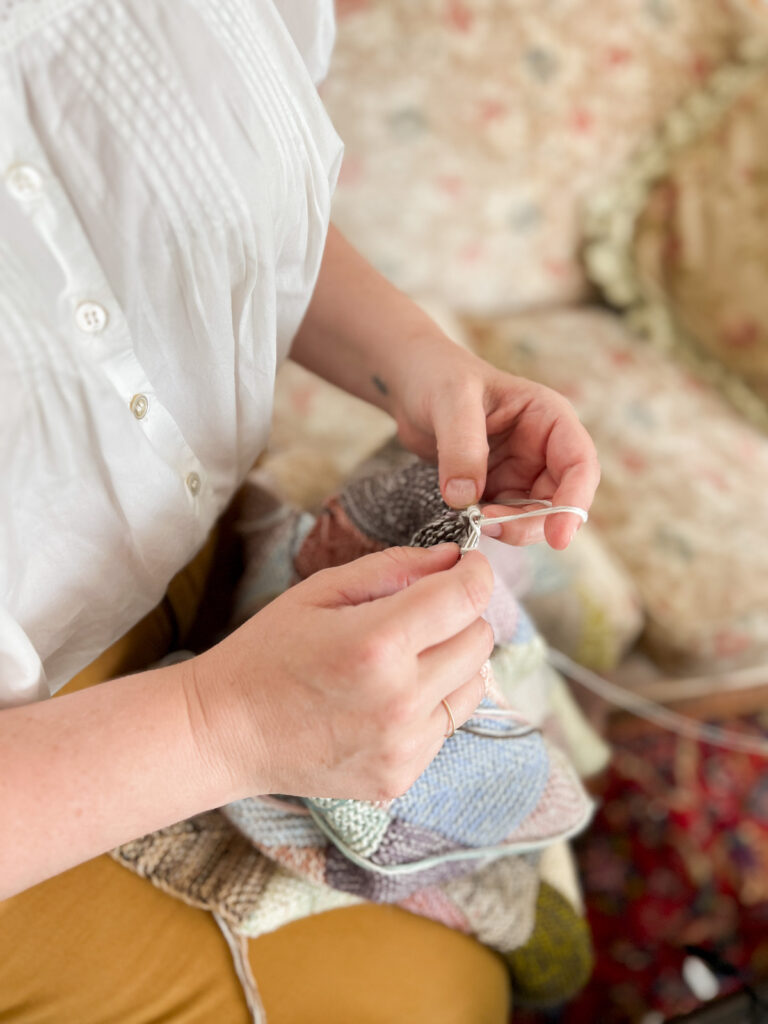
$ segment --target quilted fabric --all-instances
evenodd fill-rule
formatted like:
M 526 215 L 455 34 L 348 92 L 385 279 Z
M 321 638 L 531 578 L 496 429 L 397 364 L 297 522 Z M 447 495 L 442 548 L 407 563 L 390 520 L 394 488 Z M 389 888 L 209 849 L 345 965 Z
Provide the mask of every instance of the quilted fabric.
M 603 476 L 590 520 L 636 585 L 646 616 L 645 641 L 658 661 L 672 671 L 706 672 L 768 661 L 768 521 L 768 440 L 736 414 L 717 393 L 654 350 L 633 340 L 617 316 L 586 309 L 473 321 L 478 352 L 499 366 L 550 385 L 570 398 L 597 444 Z
M 478 739 L 459 733 L 454 746 L 473 748 L 466 759 L 450 752 L 432 776 L 427 769 L 413 791 L 387 805 L 324 798 L 309 801 L 277 796 L 245 799 L 143 837 L 112 851 L 116 860 L 168 892 L 196 906 L 215 911 L 237 934 L 254 937 L 305 916 L 369 899 L 390 902 L 468 934 L 506 954 L 526 943 L 533 930 L 540 875 L 538 846 L 545 848 L 541 878 L 557 887 L 572 908 L 570 931 L 563 932 L 558 918 L 552 917 L 558 941 L 577 960 L 589 954 L 569 852 L 562 838 L 586 825 L 592 806 L 566 756 L 538 733 L 505 745 L 485 740 L 482 757 Z M 279 502 L 250 479 L 238 501 L 245 570 L 233 601 L 232 628 L 298 578 L 299 555 L 309 546 L 308 569 L 339 557 L 341 549 L 352 558 L 367 538 L 342 511 L 344 494 L 330 501 L 320 522 L 334 524 L 335 532 L 314 531 L 315 517 Z M 525 674 L 543 665 L 543 644 L 521 609 L 506 619 L 511 646 L 496 648 L 499 653 L 519 651 L 507 660 Z M 436 855 L 461 849 L 479 836 L 482 841 L 525 843 L 530 851 L 493 860 L 474 858 L 463 863 L 433 861 Z M 515 594 L 525 583 L 514 558 L 501 574 L 499 598 L 515 604 Z M 430 856 L 432 865 L 415 872 L 388 874 L 355 864 L 355 857 L 365 857 L 384 870 Z M 368 486 L 353 488 L 360 523 L 371 511 L 361 496 L 378 497 Z M 469 787 L 450 772 L 454 760 L 469 767 Z M 551 1004 L 559 1003 L 563 988 L 553 981 L 547 992 Z M 548 736 L 558 736 L 551 708 L 542 730 Z M 373 459 L 380 472 L 393 464 L 386 452 Z M 423 486 L 435 490 L 435 468 L 423 475 Z M 329 832 L 341 839 L 350 857 L 329 839 Z M 530 986 L 536 979 L 524 975 L 517 984 Z M 330 555 L 321 553 L 323 539 L 330 540 Z M 584 734 L 581 744 L 594 745 L 594 737 Z M 509 752 L 505 762 L 498 762 L 503 745 Z M 394 466 L 401 465 L 402 452 L 394 454 Z M 493 699 L 504 699 L 491 688 Z
M 487 829 L 482 838 L 490 845 L 501 841 L 546 846 L 562 834 L 575 831 L 586 822 L 590 805 L 566 756 L 548 741 L 544 746 L 536 736 L 539 763 L 517 751 L 521 772 L 510 766 L 508 754 L 503 767 L 510 798 L 500 809 L 489 805 L 490 795 L 481 807 L 460 806 L 455 822 L 451 815 L 456 809 L 456 796 L 445 791 L 439 793 L 435 784 L 428 778 L 425 791 L 413 791 L 384 807 L 367 802 L 318 799 L 303 802 L 315 812 L 309 816 L 301 802 L 290 799 L 248 798 L 227 806 L 222 812 L 252 843 L 270 859 L 309 882 L 326 885 L 359 898 L 411 906 L 406 902 L 451 880 L 486 871 L 494 862 L 482 857 L 471 860 L 439 862 L 400 874 L 382 873 L 354 863 L 337 843 L 385 868 L 420 861 L 480 843 L 478 835 L 471 831 L 473 826 Z M 499 791 L 480 782 L 466 787 L 476 799 L 483 789 L 492 794 Z M 539 769 L 532 786 L 528 786 L 524 773 L 532 773 L 532 764 Z M 334 840 L 328 841 L 328 832 L 318 827 L 318 816 L 328 825 Z M 450 767 L 438 765 L 438 777 L 450 775 Z M 513 745 L 483 741 L 486 749 Z M 501 880 L 510 877 L 509 871 L 487 875 Z M 490 765 L 487 780 L 500 779 Z M 454 789 L 464 789 L 464 783 L 457 783 L 453 775 Z M 444 888 L 441 906 L 450 890 Z M 461 741 L 472 738 L 459 734 Z M 515 746 L 527 741 L 513 741 Z
M 498 885 L 504 889 L 511 886 L 533 898 L 538 886 L 538 873 L 535 858 L 529 857 L 503 858 L 494 862 L 481 873 L 465 876 L 447 883 L 445 891 L 460 903 L 469 923 L 474 927 L 480 940 L 495 948 L 518 949 L 534 928 L 534 899 L 520 900 L 511 914 L 494 899 L 493 891 Z
M 282 796 L 245 799 L 146 836 L 112 851 L 118 861 L 165 890 L 197 906 L 215 910 L 241 935 L 255 936 L 303 916 L 367 899 L 391 902 L 468 933 L 506 953 L 527 940 L 533 926 L 533 912 L 539 880 L 538 851 L 490 862 L 478 857 L 464 863 L 439 863 L 415 873 L 383 874 L 359 866 L 338 848 L 318 824 L 318 813 L 349 850 L 385 868 L 461 849 L 475 826 L 485 783 L 481 757 L 474 757 L 475 785 L 471 799 L 460 799 L 438 771 L 434 782 L 422 777 L 427 820 L 419 822 L 412 795 L 385 806 L 324 798 L 308 802 Z M 577 831 L 588 819 L 591 804 L 566 756 L 548 739 L 538 735 L 514 741 L 513 758 L 507 762 L 507 791 L 497 805 L 487 799 L 480 825 L 489 830 L 482 838 L 543 847 L 567 867 L 553 874 L 578 915 L 579 903 L 564 842 L 557 837 Z M 282 503 L 253 482 L 257 474 L 246 484 L 238 503 L 245 569 L 233 601 L 232 629 L 299 577 L 295 567 L 307 546 L 315 552 L 307 566 L 328 562 L 314 533 L 315 517 Z M 509 644 L 497 647 L 494 659 L 504 659 L 508 677 L 533 676 L 533 688 L 551 693 L 552 679 L 542 685 L 535 672 L 543 666 L 544 646 L 521 608 L 507 618 Z M 546 737 L 563 738 L 562 720 L 578 726 L 579 712 L 557 711 L 545 699 L 536 711 L 535 702 L 519 688 L 514 701 L 523 709 L 527 701 Z M 528 578 L 515 558 L 501 563 L 498 600 L 512 604 Z M 351 537 L 347 557 L 355 557 L 363 533 L 347 518 L 333 518 L 342 508 L 344 494 L 325 505 L 335 513 L 317 521 L 333 521 Z M 411 465 L 413 459 L 397 449 L 379 452 L 369 463 L 380 473 Z M 365 494 L 377 505 L 378 491 L 354 485 L 359 522 L 367 517 Z M 578 746 L 595 748 L 595 737 L 582 719 Z M 435 488 L 435 471 L 415 468 L 425 487 Z M 459 743 L 480 743 L 460 732 Z M 573 940 L 585 944 L 577 927 Z M 499 766 L 492 755 L 485 767 Z M 340 553 L 332 543 L 332 559 Z
M 586 819 L 589 802 L 567 762 L 538 732 L 504 743 L 460 732 L 445 743 L 442 752 L 407 792 L 385 806 L 368 802 L 322 798 L 299 802 L 273 797 L 265 810 L 260 799 L 241 801 L 225 811 L 258 848 L 287 868 L 305 874 L 320 861 L 320 879 L 337 889 L 371 900 L 401 901 L 452 878 L 475 872 L 483 864 L 482 849 L 507 843 L 538 847 L 577 829 Z M 309 531 L 298 528 L 307 515 L 285 508 L 277 516 L 264 494 L 245 495 L 241 502 L 248 563 L 236 600 L 235 622 L 260 604 L 261 596 L 273 588 L 276 550 L 284 561 L 291 556 L 300 577 L 356 557 L 378 547 L 407 543 L 427 518 L 438 521 L 448 513 L 439 493 L 436 467 L 423 464 L 397 447 L 388 446 L 373 457 L 369 465 L 352 479 L 340 494 L 327 500 Z M 514 662 L 523 676 L 543 663 L 543 643 L 515 597 L 523 583 L 516 557 L 503 562 L 489 611 L 498 644 L 494 658 L 506 656 L 508 675 Z M 309 837 L 292 844 L 283 833 L 279 815 L 297 815 L 296 836 Z M 479 851 L 473 858 L 453 856 L 469 847 Z M 505 732 L 505 723 L 487 721 L 485 727 Z M 489 699 L 505 701 L 501 691 L 492 690 Z M 316 858 L 310 855 L 314 830 Z M 391 870 L 407 864 L 408 871 Z
M 323 97 L 346 147 L 333 218 L 367 257 L 407 293 L 440 298 L 453 308 L 485 313 L 547 303 L 565 303 L 584 297 L 589 289 L 578 258 L 581 236 L 581 201 L 610 177 L 662 116 L 718 65 L 735 54 L 740 27 L 733 0 L 621 0 L 606 7 L 591 0 L 483 0 L 348 0 L 340 4 L 337 43 Z

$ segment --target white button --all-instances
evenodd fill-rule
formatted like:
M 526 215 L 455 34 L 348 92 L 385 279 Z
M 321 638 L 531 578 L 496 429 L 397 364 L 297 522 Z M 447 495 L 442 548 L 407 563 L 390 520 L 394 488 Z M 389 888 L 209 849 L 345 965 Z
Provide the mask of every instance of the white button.
M 196 472 L 190 472 L 186 478 L 186 484 L 191 494 L 194 496 L 198 494 L 201 488 L 201 480 L 199 476 Z
M 6 174 L 6 184 L 9 192 L 16 200 L 29 200 L 39 193 L 43 185 L 43 176 L 34 166 L 27 164 L 18 164 L 9 168 Z
M 108 320 L 108 314 L 105 308 L 96 302 L 86 301 L 79 304 L 75 311 L 75 321 L 79 329 L 87 333 L 99 333 L 106 327 Z
M 130 408 L 135 418 L 142 419 L 146 414 L 148 410 L 148 400 L 144 394 L 137 394 L 133 396 L 130 404 Z

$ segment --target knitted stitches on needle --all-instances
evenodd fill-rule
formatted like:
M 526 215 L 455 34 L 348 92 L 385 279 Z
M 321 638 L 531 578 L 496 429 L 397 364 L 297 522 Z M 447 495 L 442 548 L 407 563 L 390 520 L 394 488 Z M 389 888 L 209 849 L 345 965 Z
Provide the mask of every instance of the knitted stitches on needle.
M 391 471 L 354 480 L 345 487 L 339 496 L 340 503 L 352 523 L 366 536 L 387 546 L 412 544 L 414 535 L 424 527 L 446 517 L 460 519 L 457 513 L 444 503 L 440 492 L 437 467 L 418 461 Z
M 321 569 L 343 564 L 355 558 L 390 546 L 403 545 L 429 546 L 444 541 L 461 543 L 466 533 L 465 516 L 446 505 L 440 493 L 437 468 L 413 459 L 404 462 L 402 455 L 395 453 L 391 457 L 396 463 L 393 468 L 387 468 L 387 457 L 379 456 L 376 473 L 352 479 L 340 494 L 325 502 L 296 559 L 295 566 L 300 576 L 305 577 Z
M 304 578 L 319 570 L 343 564 L 348 561 L 395 544 L 409 544 L 426 547 L 446 541 L 463 543 L 468 529 L 466 517 L 445 504 L 440 493 L 437 467 L 422 463 L 391 444 L 380 451 L 366 464 L 371 473 L 360 473 L 337 495 L 325 502 L 295 558 L 294 566 L 299 577 Z M 505 572 L 497 575 L 493 593 L 484 616 L 492 627 L 497 644 L 512 644 L 519 648 L 524 639 L 534 638 L 535 628 L 516 598 L 515 587 L 524 571 L 518 567 L 516 572 Z M 515 551 L 506 548 L 506 561 L 515 560 Z

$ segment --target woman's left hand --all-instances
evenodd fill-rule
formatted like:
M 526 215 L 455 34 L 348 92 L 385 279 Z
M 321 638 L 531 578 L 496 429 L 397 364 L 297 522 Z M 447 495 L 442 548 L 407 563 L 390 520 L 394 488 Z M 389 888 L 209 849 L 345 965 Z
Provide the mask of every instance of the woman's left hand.
M 438 461 L 442 494 L 449 505 L 463 508 L 476 502 L 530 497 L 589 509 L 600 477 L 595 447 L 567 399 L 542 385 L 499 371 L 451 341 L 430 317 L 384 278 L 331 225 L 315 292 L 290 354 L 298 362 L 355 395 L 372 402 L 395 417 L 403 444 L 421 457 Z M 502 540 L 523 545 L 545 539 L 554 548 L 566 548 L 582 520 L 577 515 L 564 513 L 497 526 Z M 509 513 L 509 508 L 491 505 L 483 510 L 492 516 Z M 493 536 L 492 527 L 483 527 L 486 534 Z
M 570 403 L 563 396 L 542 385 L 498 370 L 437 334 L 412 348 L 407 372 L 393 388 L 392 405 L 402 443 L 423 458 L 437 459 L 442 495 L 449 505 L 459 508 L 481 501 L 492 503 L 483 509 L 487 516 L 510 514 L 511 508 L 493 505 L 494 500 L 518 498 L 547 499 L 556 505 L 570 505 L 589 510 L 601 476 L 595 446 Z M 564 513 L 484 528 L 484 533 L 518 545 L 545 540 L 554 548 L 565 549 L 582 523 L 578 515 Z

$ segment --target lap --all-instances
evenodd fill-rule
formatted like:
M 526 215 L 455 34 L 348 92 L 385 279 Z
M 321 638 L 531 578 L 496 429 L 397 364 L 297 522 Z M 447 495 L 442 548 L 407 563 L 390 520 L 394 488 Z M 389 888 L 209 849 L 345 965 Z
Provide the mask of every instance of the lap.
M 228 945 L 211 915 L 164 893 L 105 854 L 0 903 L 0 1019 L 20 1024 L 147 1024 L 161 1020 L 170 1024 L 247 1024 L 250 1019 Z M 249 958 L 271 1024 L 411 1024 L 505 1024 L 508 1012 L 508 972 L 501 959 L 469 937 L 395 907 L 365 904 L 302 919 L 249 942 Z M 209 575 L 217 534 L 172 582 L 163 603 L 62 690 L 62 695 L 141 668 L 183 640 L 195 618 Z
M 104 855 L 0 903 L 0 1017 L 21 1024 L 50 1024 L 76 1020 L 80 1024 L 143 1024 L 161 1020 L 181 1024 L 217 1021 L 247 1024 L 249 1017 L 227 944 L 211 916 L 161 891 Z M 405 1024 L 504 1024 L 507 1018 L 508 987 L 506 969 L 500 959 L 472 939 L 392 906 L 365 904 L 303 919 L 249 942 L 250 962 L 271 1024 L 379 1024 L 396 1020 Z

